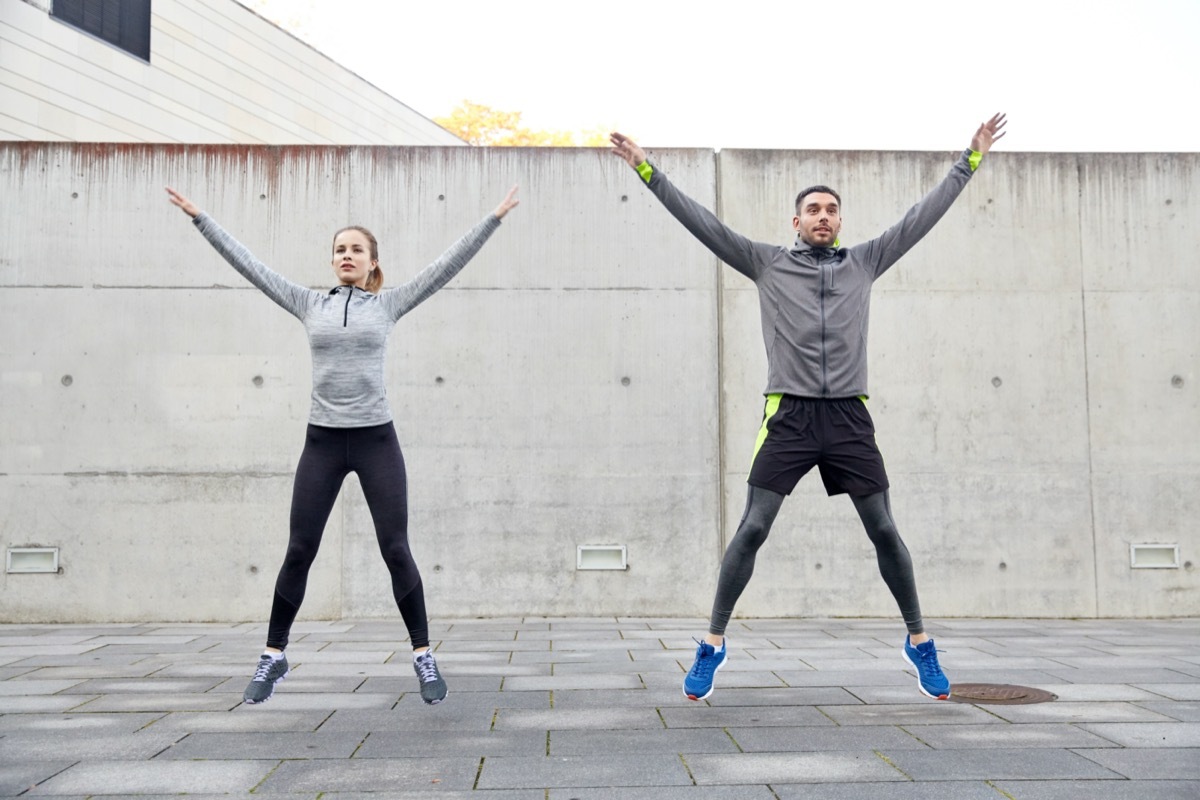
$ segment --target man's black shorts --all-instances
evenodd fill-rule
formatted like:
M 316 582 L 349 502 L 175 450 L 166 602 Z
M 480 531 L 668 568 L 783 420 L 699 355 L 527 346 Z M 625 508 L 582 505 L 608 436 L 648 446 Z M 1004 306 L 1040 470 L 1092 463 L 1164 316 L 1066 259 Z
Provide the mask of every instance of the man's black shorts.
M 807 472 L 817 465 L 828 495 L 847 493 L 857 497 L 886 490 L 889 486 L 882 457 L 875 442 L 873 422 L 862 399 L 818 399 L 773 394 L 768 396 L 748 481 L 750 485 L 788 495 Z

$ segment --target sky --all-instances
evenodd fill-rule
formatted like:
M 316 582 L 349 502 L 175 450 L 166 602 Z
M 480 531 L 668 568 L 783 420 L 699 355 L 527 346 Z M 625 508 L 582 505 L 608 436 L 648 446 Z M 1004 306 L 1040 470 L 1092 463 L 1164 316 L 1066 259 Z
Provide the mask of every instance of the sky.
M 1200 0 L 1090 0 L 1000 0 L 991 3 L 885 0 L 737 0 L 630 0 L 605 4 L 572 0 L 239 0 L 427 117 L 445 116 L 464 99 L 521 115 L 534 129 L 623 131 L 645 146 L 725 148 L 951 150 L 965 146 L 976 126 L 997 111 L 1008 113 L 1008 136 L 996 146 L 1015 151 L 1118 152 L 1200 152 Z

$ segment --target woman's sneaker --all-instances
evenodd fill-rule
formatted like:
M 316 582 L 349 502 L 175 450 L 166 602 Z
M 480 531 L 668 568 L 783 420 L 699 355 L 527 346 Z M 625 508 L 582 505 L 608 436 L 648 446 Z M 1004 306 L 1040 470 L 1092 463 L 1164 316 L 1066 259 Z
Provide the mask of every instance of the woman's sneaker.
M 245 704 L 258 704 L 269 700 L 272 696 L 276 684 L 286 678 L 290 671 L 286 657 L 281 654 L 278 659 L 264 653 L 260 658 L 254 676 L 245 690 L 243 698 Z
M 727 659 L 727 643 L 723 640 L 722 645 L 719 651 L 709 643 L 699 641 L 694 663 L 691 669 L 685 677 L 683 684 L 683 695 L 692 700 L 704 700 L 713 693 L 715 673 L 723 666 Z
M 919 690 L 928 697 L 941 700 L 948 699 L 951 692 L 950 682 L 940 668 L 934 643 L 932 639 L 915 646 L 911 644 L 910 637 L 906 637 L 903 653 L 905 659 L 917 672 Z
M 447 686 L 439 671 L 436 661 L 431 651 L 427 651 L 414 657 L 413 665 L 420 682 L 421 697 L 426 704 L 436 704 L 442 702 L 447 696 Z

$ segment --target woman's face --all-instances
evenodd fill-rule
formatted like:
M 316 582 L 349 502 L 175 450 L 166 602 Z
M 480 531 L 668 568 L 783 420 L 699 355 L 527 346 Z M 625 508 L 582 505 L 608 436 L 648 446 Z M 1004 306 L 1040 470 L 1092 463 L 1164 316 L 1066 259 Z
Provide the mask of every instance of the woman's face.
M 337 280 L 344 285 L 352 285 L 365 288 L 368 277 L 377 263 L 370 258 L 370 244 L 367 238 L 362 232 L 355 230 L 347 230 L 338 234 L 334 239 L 332 264 Z

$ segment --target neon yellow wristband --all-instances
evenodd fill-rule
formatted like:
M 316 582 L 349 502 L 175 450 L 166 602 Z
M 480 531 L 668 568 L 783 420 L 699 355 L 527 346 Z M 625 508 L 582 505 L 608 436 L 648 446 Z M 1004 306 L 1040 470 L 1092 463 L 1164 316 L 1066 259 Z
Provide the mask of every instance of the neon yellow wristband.
M 649 184 L 653 174 L 653 169 L 648 161 L 644 161 L 635 168 L 645 183 Z
M 983 157 L 983 154 L 977 151 L 971 150 L 969 157 L 969 165 L 972 172 L 977 169 Z

